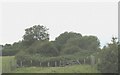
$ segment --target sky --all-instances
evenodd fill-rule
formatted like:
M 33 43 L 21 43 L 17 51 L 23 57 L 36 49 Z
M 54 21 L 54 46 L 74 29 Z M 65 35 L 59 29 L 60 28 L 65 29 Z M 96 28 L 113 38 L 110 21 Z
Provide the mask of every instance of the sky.
M 97 36 L 101 43 L 101 47 L 102 46 L 111 41 L 112 36 L 118 36 L 118 3 L 116 2 L 4 2 L 6 3 L 2 3 L 1 12 L 2 20 L 2 24 L 0 28 L 0 44 L 4 44 L 9 43 L 11 44 L 20 40 L 22 40 L 22 36 L 24 35 L 25 31 L 25 29 L 38 24 L 46 26 L 48 29 L 49 27 L 50 40 L 54 40 L 57 37 L 62 33 L 66 31 L 70 32 L 71 31 L 75 32 L 80 33 L 84 36 L 85 35 L 92 35 Z

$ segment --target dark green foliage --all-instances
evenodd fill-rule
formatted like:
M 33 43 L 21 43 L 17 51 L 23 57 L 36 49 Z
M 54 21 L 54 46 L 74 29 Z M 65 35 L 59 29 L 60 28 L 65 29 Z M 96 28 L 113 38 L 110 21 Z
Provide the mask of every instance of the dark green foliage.
M 20 40 L 19 42 L 15 42 L 15 43 L 11 45 L 12 44 L 7 44 L 3 47 L 2 54 L 4 56 L 12 56 L 19 52 L 20 50 L 24 50 L 25 49 L 25 45 L 24 47 L 23 44 Z
M 38 40 L 40 41 L 35 41 L 32 45 L 28 47 L 26 51 L 27 51 L 31 54 L 37 54 L 35 53 L 39 52 L 40 48 L 41 48 L 41 44 L 42 44 L 44 43 L 49 41 L 45 40 Z
M 93 50 L 97 50 L 99 48 L 100 44 L 100 43 L 97 37 L 95 36 L 86 36 L 82 37 L 82 38 L 80 42 L 80 45 L 79 45 L 82 49 Z
M 100 47 L 100 42 L 96 36 L 83 36 L 79 33 L 71 32 L 65 32 L 61 34 L 53 41 L 49 41 L 49 35 L 47 31 L 48 29 L 46 27 L 39 25 L 35 25 L 35 26 L 25 29 L 25 33 L 23 37 L 23 40 L 19 42 L 17 42 L 13 44 L 6 44 L 4 47 L 3 51 L 3 55 L 15 55 L 16 61 L 17 59 L 17 63 L 20 67 L 21 63 L 21 61 L 23 66 L 40 66 L 40 62 L 41 64 L 41 66 L 48 66 L 46 65 L 49 61 L 51 65 L 51 66 L 55 66 L 55 62 L 57 62 L 57 66 L 62 60 L 63 64 L 65 64 L 69 62 L 78 60 L 83 64 L 90 64 L 90 55 L 94 55 L 98 52 L 100 51 L 99 45 Z M 83 61 L 86 60 L 86 63 Z
M 85 36 L 81 37 L 76 37 L 68 39 L 67 41 L 62 48 L 61 53 L 64 54 L 72 54 L 78 52 L 84 53 L 83 57 L 85 54 L 89 54 L 89 55 L 94 53 L 98 51 L 99 51 L 99 45 L 100 43 L 97 37 L 93 36 Z
M 72 38 L 68 39 L 64 46 L 63 45 L 62 49 L 72 47 L 70 46 L 75 46 L 80 48 L 80 46 L 79 46 L 81 42 L 82 37 L 78 37 L 76 38 Z M 62 51 L 62 50 L 61 49 L 61 51 Z
M 99 65 L 98 63 L 98 68 L 101 72 L 106 73 L 118 73 L 118 46 L 117 41 L 116 43 L 114 39 L 113 38 L 112 43 L 108 44 L 109 45 L 103 48 L 100 54 L 100 57 L 101 61 Z
M 52 44 L 52 42 L 47 41 L 49 40 L 43 40 L 41 41 L 37 41 L 30 46 L 27 50 L 30 54 L 39 54 L 45 56 L 43 55 L 48 56 L 56 56 L 60 53 L 59 52 L 56 47 Z
M 55 39 L 54 43 L 57 48 L 60 52 L 65 53 L 63 52 L 70 50 L 68 51 L 71 51 L 66 53 L 70 54 L 68 53 L 73 52 L 82 51 L 79 49 L 90 50 L 93 52 L 97 52 L 99 48 L 100 44 L 100 43 L 97 37 L 95 36 L 82 36 L 81 34 L 72 32 L 65 32 L 61 34 L 60 35 L 60 36 Z M 73 49 L 72 47 L 76 47 L 75 48 L 77 47 L 77 49 Z
M 10 44 L 5 44 L 4 48 L 9 47 L 12 45 Z
M 40 48 L 38 50 L 37 48 L 37 53 L 38 53 L 49 56 L 57 56 L 59 53 L 56 47 L 50 42 L 44 42 L 46 43 L 42 43 Z
M 48 39 L 40 40 L 34 40 L 34 42 L 30 45 L 26 45 L 24 44 L 25 40 L 22 40 L 24 41 L 17 43 L 12 44 L 14 45 L 7 45 L 8 49 L 10 49 L 10 47 L 14 47 L 18 48 L 20 52 L 17 53 L 15 57 L 16 57 L 17 63 L 20 67 L 21 65 L 21 61 L 23 66 L 40 66 L 40 62 L 41 64 L 41 66 L 47 66 L 48 61 L 49 62 L 51 66 L 55 66 L 55 62 L 57 62 L 57 66 L 61 60 L 63 65 L 64 63 L 64 65 L 68 63 L 69 61 L 69 63 L 74 60 L 74 61 L 79 60 L 82 65 L 84 63 L 84 59 L 86 59 L 86 64 L 90 64 L 90 58 L 86 58 L 86 57 L 90 57 L 89 56 L 97 51 L 96 49 L 99 48 L 99 42 L 97 38 L 98 37 L 92 36 L 83 36 L 80 34 L 72 32 L 66 32 L 62 34 L 54 41 L 49 41 Z M 97 45 L 94 43 L 98 43 Z
M 27 53 L 24 51 L 20 51 L 20 52 L 16 54 L 15 59 L 17 60 L 17 64 L 20 66 L 21 66 L 21 62 L 24 63 L 22 65 L 27 66 L 26 64 L 30 65 L 31 56 Z
M 25 45 L 30 45 L 36 41 L 37 40 L 42 40 L 49 39 L 49 35 L 47 31 L 48 29 L 45 27 L 41 25 L 35 25 L 35 26 L 25 29 L 25 33 L 23 37 L 23 42 L 24 40 Z
M 54 45 L 58 48 L 59 52 L 64 45 L 65 43 L 66 45 L 67 40 L 71 39 L 69 38 L 74 38 L 79 37 L 79 38 L 83 36 L 79 33 L 69 32 L 65 32 L 61 34 L 59 34 L 61 35 L 56 38 L 54 44 L 56 44 Z
M 15 49 L 14 51 L 11 47 L 11 49 L 3 49 L 2 52 L 2 56 L 12 56 L 14 55 L 19 51 Z
M 70 47 L 65 47 L 62 52 L 64 54 L 73 54 L 79 52 L 81 49 L 77 46 L 68 46 Z

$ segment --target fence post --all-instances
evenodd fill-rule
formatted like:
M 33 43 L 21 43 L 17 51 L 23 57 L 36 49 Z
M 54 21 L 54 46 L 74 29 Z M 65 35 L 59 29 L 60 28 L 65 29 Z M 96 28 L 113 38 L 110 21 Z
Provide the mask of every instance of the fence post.
M 22 61 L 20 63 L 22 68 Z
M 10 62 L 9 69 L 7 70 L 11 71 L 12 69 L 12 60 L 10 60 L 9 64 Z
M 84 58 L 84 65 L 86 61 L 85 60 Z
M 61 59 L 59 65 L 60 67 L 61 65 Z
M 32 60 L 30 61 L 31 63 L 31 67 L 32 65 Z
M 55 60 L 55 68 L 57 66 L 57 62 Z
M 48 60 L 48 64 L 47 64 L 49 68 L 50 64 Z
M 15 63 L 14 62 L 16 61 L 12 60 L 10 62 L 10 71 L 14 70 L 15 68 Z
M 100 64 L 100 58 L 98 58 L 98 64 Z
M 95 63 L 95 58 L 92 54 L 91 56 L 91 65 L 93 66 Z
M 41 62 L 39 63 L 40 65 L 41 67 Z
M 16 60 L 14 60 L 15 64 L 15 70 L 17 68 L 17 64 Z

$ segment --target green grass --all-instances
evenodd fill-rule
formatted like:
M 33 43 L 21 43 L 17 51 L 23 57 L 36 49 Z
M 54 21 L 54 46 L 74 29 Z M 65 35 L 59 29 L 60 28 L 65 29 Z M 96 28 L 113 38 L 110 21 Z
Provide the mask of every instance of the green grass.
M 96 73 L 100 72 L 96 70 L 96 68 L 89 65 L 76 65 L 72 66 L 60 67 L 29 67 L 19 68 L 12 72 L 19 73 Z
M 14 70 L 14 65 L 16 64 L 15 61 L 14 56 L 3 56 L 2 59 L 2 71 L 3 73 L 10 72 L 13 70 Z
M 0 73 L 2 73 L 2 57 L 0 55 Z
M 93 67 L 89 65 L 76 65 L 72 66 L 58 67 L 28 67 L 16 68 L 16 69 L 12 66 L 10 66 L 16 64 L 15 61 L 14 56 L 5 56 L 3 57 L 2 58 L 2 72 L 4 73 L 8 72 L 6 73 L 12 73 L 10 72 L 15 73 L 99 73 L 99 71 L 95 68 L 97 67 Z

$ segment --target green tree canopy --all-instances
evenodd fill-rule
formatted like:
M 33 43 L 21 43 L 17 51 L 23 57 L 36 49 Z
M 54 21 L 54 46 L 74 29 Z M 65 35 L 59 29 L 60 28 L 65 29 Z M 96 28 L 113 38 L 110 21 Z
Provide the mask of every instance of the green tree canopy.
M 23 41 L 27 44 L 29 45 L 30 44 L 31 45 L 34 41 L 39 40 L 44 40 L 49 39 L 48 28 L 45 27 L 41 25 L 35 25 L 35 26 L 25 29 L 25 33 L 23 37 Z
M 114 40 L 116 39 L 112 39 L 112 43 L 109 43 L 108 46 L 104 47 L 100 53 L 100 59 L 101 61 L 98 65 L 98 69 L 103 73 L 118 73 L 118 43 Z
M 100 47 L 100 43 L 99 39 L 95 36 L 83 36 L 80 42 L 79 46 L 83 49 L 92 50 L 96 50 Z
M 26 51 L 30 53 L 31 54 L 38 54 L 44 56 L 56 56 L 60 53 L 59 52 L 52 42 L 50 42 L 47 40 L 40 40 L 35 42 L 26 50 Z
M 71 32 L 65 32 L 61 34 L 55 39 L 55 42 L 54 42 L 59 51 L 61 50 L 61 49 L 64 45 L 65 43 L 66 45 L 67 40 L 71 38 L 74 38 L 79 37 L 79 38 L 83 36 L 79 33 Z

